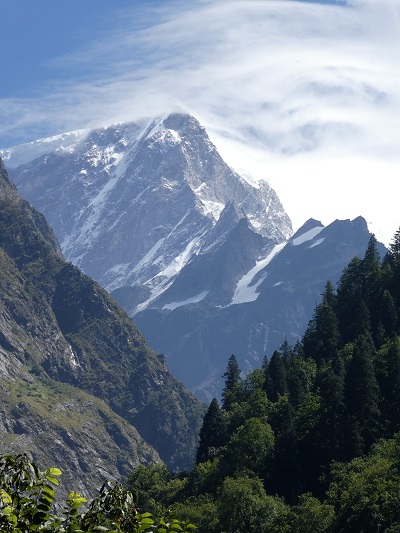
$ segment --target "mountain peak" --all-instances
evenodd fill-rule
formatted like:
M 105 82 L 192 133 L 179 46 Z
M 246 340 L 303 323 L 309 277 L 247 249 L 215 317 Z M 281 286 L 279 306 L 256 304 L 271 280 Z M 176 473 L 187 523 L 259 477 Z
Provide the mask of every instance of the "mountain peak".
M 191 115 L 184 113 L 179 113 L 175 112 L 168 115 L 163 121 L 165 128 L 170 129 L 177 131 L 187 131 L 200 130 L 205 131 L 197 119 Z
M 196 118 L 183 112 L 175 112 L 154 119 L 116 125 L 92 131 L 73 145 L 73 149 L 56 149 L 12 170 L 12 177 L 21 193 L 44 214 L 59 238 L 65 257 L 98 281 L 108 290 L 137 285 L 144 286 L 150 302 L 159 296 L 170 284 L 187 262 L 205 246 L 216 239 L 209 237 L 225 209 L 223 231 L 227 231 L 236 225 L 238 218 L 247 217 L 253 230 L 263 236 L 281 242 L 291 235 L 291 222 L 273 190 L 266 184 L 257 187 L 249 183 L 226 164 Z M 228 217 L 230 205 L 236 206 Z

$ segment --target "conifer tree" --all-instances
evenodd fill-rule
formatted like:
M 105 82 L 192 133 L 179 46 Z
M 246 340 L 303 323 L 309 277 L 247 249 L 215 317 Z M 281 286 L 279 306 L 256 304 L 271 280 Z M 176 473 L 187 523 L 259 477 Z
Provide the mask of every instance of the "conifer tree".
M 321 464 L 329 465 L 332 460 L 343 460 L 345 456 L 343 452 L 344 438 L 344 418 L 346 411 L 344 398 L 345 376 L 345 371 L 344 364 L 339 356 L 327 365 L 320 369 L 317 384 L 320 395 L 321 407 L 317 430 L 318 435 L 317 439 L 320 444 L 318 452 Z
M 389 250 L 392 257 L 396 260 L 400 260 L 400 227 L 396 232 L 390 244 L 389 245 Z
M 371 333 L 371 324 L 370 313 L 368 308 L 363 298 L 360 298 L 355 304 L 353 308 L 354 313 L 351 324 L 349 324 L 349 331 L 351 331 L 351 337 L 353 341 L 359 337 L 360 335 L 369 334 Z
M 349 454 L 349 458 L 366 453 L 370 448 L 374 441 L 379 435 L 380 424 L 379 393 L 379 387 L 376 378 L 373 365 L 373 361 L 375 357 L 375 348 L 371 337 L 368 333 L 359 337 L 354 346 L 352 358 L 350 362 L 345 382 L 345 402 L 348 415 L 347 431 L 347 446 Z
M 386 257 L 384 262 L 386 267 L 390 268 L 391 273 L 391 277 L 388 281 L 386 288 L 388 288 L 398 308 L 400 305 L 400 228 L 394 236 L 392 241 L 389 246 L 389 251 Z
M 389 290 L 385 289 L 383 293 L 380 306 L 380 310 L 379 317 L 381 326 L 382 325 L 384 332 L 386 336 L 391 338 L 396 334 L 398 325 L 398 316 L 394 300 Z
M 211 402 L 204 418 L 199 437 L 199 445 L 197 450 L 196 463 L 201 463 L 213 458 L 217 449 L 226 444 L 228 437 L 226 419 L 215 397 Z
M 369 241 L 362 263 L 363 276 L 362 277 L 362 297 L 369 312 L 371 331 L 375 340 L 379 330 L 380 321 L 379 316 L 381 296 L 383 291 L 382 282 L 382 275 L 380 257 L 377 248 L 377 241 L 374 235 L 372 235 Z
M 314 315 L 307 328 L 303 338 L 303 346 L 306 357 L 311 357 L 317 361 L 317 363 L 327 362 L 335 358 L 339 347 L 340 337 L 338 323 L 335 310 L 335 304 L 336 298 L 334 294 L 332 282 L 328 282 L 325 287 L 322 302 L 316 308 Z
M 281 354 L 282 359 L 286 369 L 288 369 L 289 366 L 292 362 L 295 354 L 293 350 L 286 337 L 278 349 Z
M 392 436 L 396 432 L 400 431 L 400 341 L 399 337 L 394 336 L 389 343 L 387 355 L 387 376 L 383 388 L 383 410 L 387 425 L 388 436 Z
M 222 398 L 223 402 L 222 407 L 225 409 L 229 409 L 230 405 L 234 402 L 235 398 L 235 393 L 241 380 L 241 372 L 235 355 L 233 353 L 228 360 L 227 371 L 222 375 L 225 379 L 225 384 L 222 393 Z
M 363 268 L 361 259 L 357 257 L 350 261 L 349 265 L 344 270 L 339 282 L 337 293 L 337 315 L 339 322 L 339 329 L 343 345 L 354 341 L 356 337 L 354 325 L 354 317 L 358 314 L 357 310 L 363 297 L 362 290 L 362 272 Z
M 283 496 L 289 501 L 293 501 L 298 494 L 298 487 L 301 468 L 298 455 L 298 442 L 296 432 L 295 415 L 295 411 L 291 404 L 286 396 L 281 396 L 276 404 L 271 417 L 271 423 L 275 436 L 275 452 L 274 459 L 271 471 L 267 471 L 263 473 L 263 478 L 268 480 L 268 487 L 272 493 L 277 493 Z
M 268 369 L 268 377 L 266 381 L 267 395 L 271 401 L 276 402 L 279 396 L 286 394 L 287 390 L 286 371 L 280 352 L 275 351 L 272 356 L 269 362 Z

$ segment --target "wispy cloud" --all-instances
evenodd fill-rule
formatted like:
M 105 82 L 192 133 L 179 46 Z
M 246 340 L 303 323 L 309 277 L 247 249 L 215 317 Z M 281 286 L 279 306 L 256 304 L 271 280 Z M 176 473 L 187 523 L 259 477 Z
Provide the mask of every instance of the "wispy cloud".
M 339 211 L 350 217 L 362 214 L 375 220 L 374 209 L 390 193 L 383 189 L 382 173 L 393 180 L 400 157 L 400 137 L 398 125 L 400 116 L 400 9 L 398 0 L 349 0 L 346 5 L 327 5 L 287 0 L 199 0 L 193 3 L 173 1 L 161 5 L 138 2 L 132 9 L 116 15 L 110 26 L 92 46 L 76 54 L 59 58 L 53 67 L 64 73 L 62 84 L 56 79 L 51 87 L 41 87 L 29 101 L 11 100 L 0 102 L 0 134 L 19 141 L 44 134 L 155 115 L 179 106 L 197 116 L 208 128 L 224 155 L 232 164 L 246 166 L 268 178 L 281 196 L 296 225 L 307 208 L 310 217 L 325 213 L 322 185 L 330 179 L 330 194 L 334 194 L 335 180 L 342 188 L 342 196 L 334 195 Z M 293 192 L 297 192 L 299 182 L 309 189 L 302 209 L 295 207 Z M 344 197 L 355 189 L 373 191 L 347 206 Z M 400 197 L 400 185 L 394 183 L 395 194 Z

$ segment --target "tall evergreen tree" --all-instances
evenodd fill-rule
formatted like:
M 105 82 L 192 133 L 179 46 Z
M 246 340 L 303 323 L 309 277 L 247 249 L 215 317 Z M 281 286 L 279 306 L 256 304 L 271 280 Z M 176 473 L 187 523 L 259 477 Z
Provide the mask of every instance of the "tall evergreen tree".
M 387 353 L 387 375 L 382 388 L 383 398 L 383 413 L 386 421 L 388 436 L 390 437 L 396 432 L 400 431 L 400 340 L 398 336 L 393 336 L 389 343 Z
M 362 291 L 363 268 L 361 258 L 355 257 L 344 270 L 339 282 L 337 292 L 337 315 L 339 322 L 339 329 L 343 345 L 354 341 L 357 335 L 355 331 L 354 322 L 354 317 L 359 315 L 358 309 L 363 296 Z
M 390 253 L 394 259 L 396 259 L 400 260 L 400 227 L 396 232 L 390 244 L 389 245 L 389 249 Z
M 335 358 L 339 347 L 340 339 L 339 328 L 335 310 L 335 306 L 336 297 L 334 293 L 332 283 L 328 282 L 325 287 L 322 302 L 316 308 L 314 315 L 307 328 L 303 338 L 303 346 L 306 357 L 313 357 L 318 363 L 327 362 Z
M 400 307 L 400 228 L 394 236 L 392 241 L 389 246 L 389 251 L 385 258 L 384 263 L 385 267 L 389 269 L 391 274 L 390 279 L 387 280 L 387 285 L 386 287 L 390 292 L 398 308 Z
M 233 353 L 228 360 L 227 369 L 222 377 L 225 378 L 225 382 L 224 387 L 222 393 L 222 398 L 223 402 L 222 407 L 225 409 L 229 409 L 230 405 L 235 401 L 235 393 L 241 380 L 241 371 L 238 364 L 236 356 Z
M 347 446 L 349 454 L 348 458 L 366 453 L 379 435 L 380 424 L 379 393 L 379 388 L 374 369 L 373 362 L 375 355 L 375 348 L 371 336 L 367 334 L 359 336 L 354 346 L 352 358 L 350 362 L 345 382 L 345 402 L 348 415 L 347 434 Z
M 372 235 L 369 241 L 362 263 L 363 276 L 362 279 L 362 290 L 363 300 L 365 303 L 369 313 L 371 330 L 374 340 L 376 340 L 380 325 L 379 315 L 381 296 L 383 291 L 382 282 L 382 276 L 380 256 L 377 247 L 377 241 L 374 235 Z
M 345 378 L 345 369 L 344 364 L 339 356 L 334 360 L 320 369 L 317 384 L 320 395 L 321 406 L 320 415 L 316 431 L 316 438 L 320 445 L 318 449 L 318 453 L 320 464 L 329 465 L 332 460 L 342 460 L 346 457 L 343 450 L 344 440 L 344 419 L 346 410 L 344 398 Z
M 293 349 L 286 338 L 285 338 L 279 348 L 279 352 L 281 353 L 282 359 L 286 369 L 288 369 L 289 366 L 293 360 L 295 354 Z
M 286 396 L 281 396 L 275 405 L 271 417 L 271 425 L 273 429 L 275 437 L 275 451 L 273 464 L 271 469 L 263 473 L 263 478 L 270 493 L 277 493 L 283 496 L 289 501 L 293 501 L 299 492 L 299 484 L 301 468 L 298 455 L 298 442 L 296 432 L 295 415 L 295 411 Z
M 396 334 L 398 326 L 398 315 L 395 304 L 394 300 L 389 290 L 385 289 L 383 293 L 381 301 L 380 306 L 379 320 L 382 327 L 386 336 L 391 338 Z
M 196 463 L 201 463 L 213 458 L 215 455 L 216 449 L 226 444 L 228 437 L 226 417 L 220 408 L 216 399 L 213 399 L 204 417 L 199 437 L 199 444 L 196 457 Z
M 284 395 L 287 391 L 286 370 L 280 352 L 275 351 L 272 356 L 269 362 L 268 369 L 268 373 L 266 383 L 267 396 L 271 401 L 276 402 L 280 395 Z
M 351 324 L 349 325 L 349 329 L 351 332 L 351 336 L 353 341 L 362 335 L 369 334 L 371 333 L 371 326 L 370 313 L 368 308 L 363 298 L 360 298 L 355 304 L 353 308 L 354 314 Z

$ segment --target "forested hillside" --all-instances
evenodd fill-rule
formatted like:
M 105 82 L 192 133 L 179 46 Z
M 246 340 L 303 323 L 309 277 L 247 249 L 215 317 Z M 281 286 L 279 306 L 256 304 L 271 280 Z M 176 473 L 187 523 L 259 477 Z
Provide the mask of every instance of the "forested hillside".
M 353 259 L 344 271 L 336 288 L 328 281 L 321 302 L 317 307 L 301 341 L 293 347 L 286 342 L 267 359 L 260 368 L 243 377 L 234 355 L 229 357 L 221 406 L 213 399 L 205 416 L 200 434 L 196 465 L 188 475 L 174 476 L 164 467 L 137 468 L 130 478 L 130 488 L 139 492 L 139 502 L 157 514 L 171 507 L 198 525 L 201 532 L 357 532 L 400 531 L 400 433 L 400 322 L 400 230 L 395 236 L 389 252 L 382 260 L 379 256 L 374 236 L 370 241 L 364 257 Z

